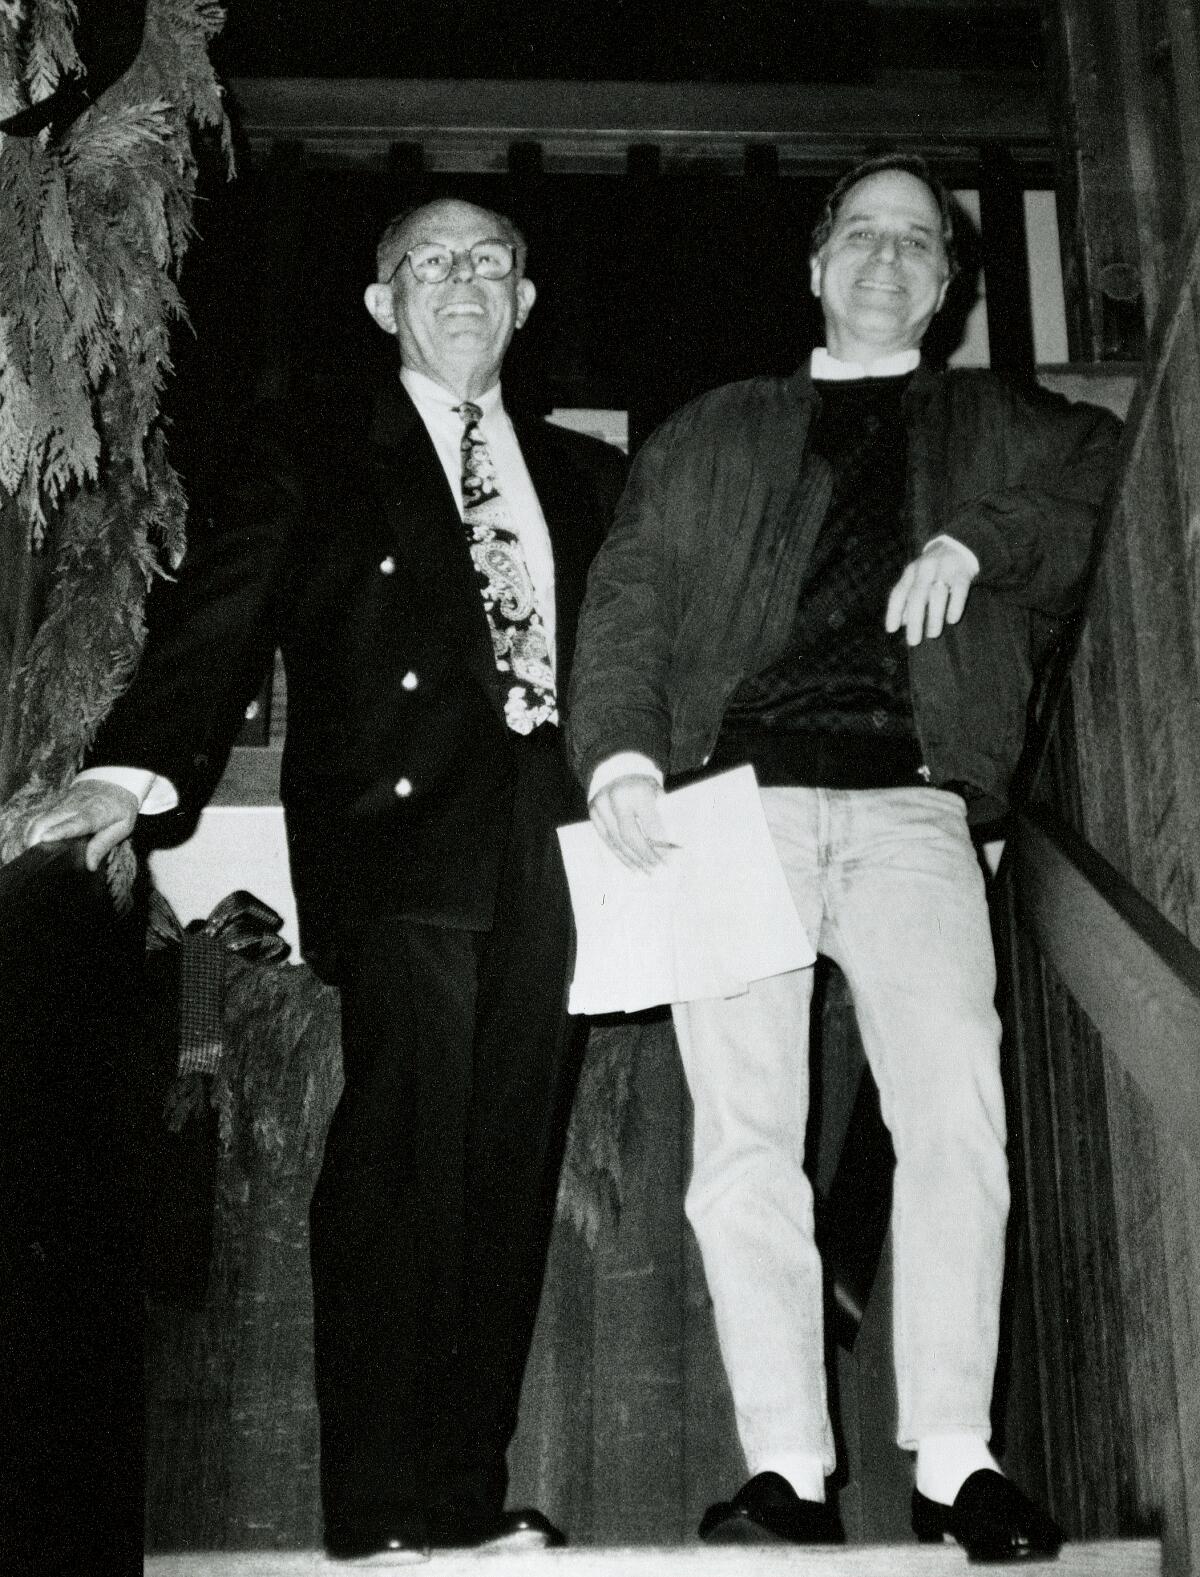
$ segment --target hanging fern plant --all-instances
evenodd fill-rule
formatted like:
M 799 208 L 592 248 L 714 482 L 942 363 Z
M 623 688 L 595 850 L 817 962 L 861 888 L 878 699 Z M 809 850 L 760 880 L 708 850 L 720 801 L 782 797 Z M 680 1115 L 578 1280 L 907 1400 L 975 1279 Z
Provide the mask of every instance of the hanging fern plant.
M 0 0 L 0 523 L 10 566 L 20 553 L 49 564 L 49 584 L 27 649 L 10 652 L 8 689 L 0 698 L 0 798 L 16 789 L 0 810 L 0 861 L 19 852 L 16 841 L 28 815 L 71 778 L 92 736 L 134 669 L 144 635 L 143 605 L 151 577 L 182 557 L 186 507 L 182 486 L 169 460 L 160 414 L 172 323 L 185 315 L 175 278 L 188 243 L 197 173 L 193 134 L 204 127 L 219 140 L 232 171 L 228 124 L 207 49 L 225 20 L 217 0 L 106 0 L 102 49 L 79 49 L 84 32 L 72 0 Z M 113 59 L 113 39 L 126 42 L 125 59 Z M 0 603 L 15 589 L 0 587 Z

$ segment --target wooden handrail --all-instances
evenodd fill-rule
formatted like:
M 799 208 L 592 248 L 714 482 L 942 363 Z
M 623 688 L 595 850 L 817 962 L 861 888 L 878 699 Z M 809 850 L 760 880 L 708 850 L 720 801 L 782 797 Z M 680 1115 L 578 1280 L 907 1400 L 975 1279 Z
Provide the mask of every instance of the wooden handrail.
M 1106 1050 L 1117 1058 L 1150 1100 L 1158 1123 L 1200 1160 L 1200 951 L 1093 848 L 1044 810 L 1023 811 L 1017 819 L 1012 851 L 1018 904 L 1043 953 L 1101 1037 Z

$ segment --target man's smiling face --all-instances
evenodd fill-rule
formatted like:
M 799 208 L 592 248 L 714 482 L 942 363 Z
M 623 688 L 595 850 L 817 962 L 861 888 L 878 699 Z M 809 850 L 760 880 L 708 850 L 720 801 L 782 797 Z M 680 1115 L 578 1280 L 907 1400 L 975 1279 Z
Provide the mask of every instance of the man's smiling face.
M 504 356 L 515 329 L 524 323 L 536 295 L 533 284 L 522 276 L 519 263 L 504 279 L 484 279 L 475 272 L 468 256 L 470 247 L 487 240 L 513 242 L 503 218 L 465 202 L 448 199 L 434 202 L 411 215 L 396 243 L 397 266 L 389 284 L 384 281 L 367 289 L 367 305 L 378 323 L 398 337 L 402 364 L 427 376 L 463 398 L 474 398 L 497 382 Z M 456 253 L 456 263 L 446 280 L 427 284 L 417 279 L 403 255 L 408 249 L 433 242 Z
M 921 179 L 903 170 L 886 170 L 865 177 L 846 193 L 836 213 L 829 237 L 811 262 L 811 285 L 823 308 L 829 352 L 842 359 L 866 363 L 920 344 L 927 327 L 944 300 L 950 273 L 943 239 L 941 214 L 934 195 Z

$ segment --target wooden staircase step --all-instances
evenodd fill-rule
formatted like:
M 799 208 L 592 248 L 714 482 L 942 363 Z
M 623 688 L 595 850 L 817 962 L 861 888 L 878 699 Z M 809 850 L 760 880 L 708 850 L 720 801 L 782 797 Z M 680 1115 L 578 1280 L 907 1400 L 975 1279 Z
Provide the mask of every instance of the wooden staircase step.
M 149 1556 L 145 1562 L 145 1577 L 330 1577 L 365 1569 L 423 1571 L 429 1577 L 742 1577 L 773 1577 L 777 1574 L 808 1577 L 948 1577 L 967 1568 L 965 1557 L 955 1545 L 934 1547 L 911 1545 L 852 1546 L 840 1549 L 762 1547 L 712 1548 L 701 1546 L 615 1548 L 581 1547 L 555 1551 L 438 1551 L 427 1560 L 411 1559 L 367 1567 L 328 1560 L 319 1552 L 198 1552 Z M 1055 1563 L 1039 1563 L 1028 1569 L 1055 1577 L 1161 1577 L 1161 1547 L 1155 1539 L 1068 1543 Z

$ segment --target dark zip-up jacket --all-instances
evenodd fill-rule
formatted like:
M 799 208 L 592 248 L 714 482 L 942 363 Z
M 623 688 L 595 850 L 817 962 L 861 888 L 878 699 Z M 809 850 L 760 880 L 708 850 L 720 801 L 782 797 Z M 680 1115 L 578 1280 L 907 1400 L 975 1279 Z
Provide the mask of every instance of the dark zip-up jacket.
M 641 448 L 606 543 L 592 565 L 571 682 L 569 735 L 573 764 L 585 788 L 599 763 L 620 751 L 640 751 L 669 774 L 694 771 L 710 756 L 728 700 L 742 680 L 763 671 L 786 648 L 811 551 L 829 502 L 832 472 L 806 441 L 820 397 L 806 367 L 789 378 L 759 378 L 719 388 L 690 403 L 664 423 Z M 908 435 L 907 508 L 914 558 L 933 537 L 946 532 L 974 551 L 981 565 L 961 621 L 910 650 L 910 672 L 916 730 L 933 783 L 965 782 L 978 789 L 972 817 L 987 821 L 1002 813 L 1023 740 L 1033 678 L 1065 616 L 1075 610 L 1084 586 L 1116 451 L 1120 425 L 1108 412 L 1035 388 L 1019 388 L 986 371 L 920 368 L 903 398 Z

